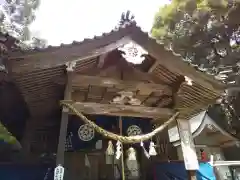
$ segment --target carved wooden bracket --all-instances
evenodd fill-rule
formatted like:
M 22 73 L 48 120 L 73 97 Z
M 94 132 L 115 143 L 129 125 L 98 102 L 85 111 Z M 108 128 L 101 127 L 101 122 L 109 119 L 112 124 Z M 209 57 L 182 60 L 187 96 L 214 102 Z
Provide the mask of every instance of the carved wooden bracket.
M 122 91 L 118 92 L 119 96 L 117 96 L 114 98 L 113 99 L 111 103 L 115 104 L 130 105 L 136 105 L 134 106 L 138 105 L 137 106 L 141 105 L 141 100 L 140 100 L 136 98 L 134 98 L 134 93 L 130 91 Z
M 76 61 L 71 61 L 69 62 L 68 62 L 64 65 L 66 65 L 66 68 L 67 72 L 73 72 L 76 66 Z

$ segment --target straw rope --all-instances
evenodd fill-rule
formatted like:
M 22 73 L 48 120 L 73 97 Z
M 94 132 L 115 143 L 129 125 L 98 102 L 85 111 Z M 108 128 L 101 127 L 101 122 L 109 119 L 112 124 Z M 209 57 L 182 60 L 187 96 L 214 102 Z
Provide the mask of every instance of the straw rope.
M 97 132 L 106 137 L 114 140 L 119 141 L 122 143 L 128 144 L 139 143 L 142 141 L 145 141 L 150 139 L 158 133 L 160 132 L 176 119 L 176 118 L 179 114 L 179 112 L 175 113 L 170 119 L 160 126 L 155 129 L 151 132 L 143 135 L 129 136 L 122 136 L 108 131 L 99 126 L 92 121 L 90 120 L 75 108 L 75 107 L 68 103 L 63 101 L 61 101 L 60 104 L 70 110 L 79 117 L 86 123 L 92 126 Z

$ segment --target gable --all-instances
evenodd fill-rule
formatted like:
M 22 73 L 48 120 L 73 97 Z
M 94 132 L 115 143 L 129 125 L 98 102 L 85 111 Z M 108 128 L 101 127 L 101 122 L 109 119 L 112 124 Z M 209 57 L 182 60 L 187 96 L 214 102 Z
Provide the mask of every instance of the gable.
M 153 71 L 159 64 L 165 67 L 174 73 L 184 76 L 188 77 L 197 83 L 209 89 L 217 91 L 222 91 L 225 87 L 223 84 L 217 81 L 211 76 L 198 71 L 181 60 L 179 55 L 165 49 L 163 44 L 157 43 L 155 39 L 150 38 L 147 33 L 145 33 L 134 23 L 113 30 L 99 37 L 95 37 L 92 39 L 86 39 L 81 42 L 74 42 L 68 45 L 61 45 L 58 47 L 52 47 L 50 46 L 45 49 L 36 49 L 29 51 L 16 51 L 10 53 L 10 58 L 12 70 L 13 73 L 21 73 L 60 66 L 70 61 L 79 61 L 88 59 L 93 58 L 112 51 L 132 41 L 135 42 L 146 50 L 147 50 L 150 55 L 156 59 L 156 61 L 149 71 Z

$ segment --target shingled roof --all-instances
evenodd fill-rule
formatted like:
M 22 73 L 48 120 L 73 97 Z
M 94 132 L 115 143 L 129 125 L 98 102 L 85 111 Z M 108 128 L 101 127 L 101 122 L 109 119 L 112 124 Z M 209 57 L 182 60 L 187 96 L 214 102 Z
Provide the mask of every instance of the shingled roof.
M 232 134 L 230 133 L 220 125 L 207 114 L 207 111 L 202 111 L 197 115 L 191 118 L 189 121 L 191 128 L 191 132 L 193 136 L 193 138 L 197 138 L 199 136 L 207 137 L 208 138 L 207 142 L 201 142 L 199 143 L 204 143 L 210 146 L 223 147 L 230 146 L 234 144 L 240 140 Z M 181 144 L 177 126 L 174 126 L 168 130 L 170 141 L 174 146 L 178 146 Z
M 161 60 L 159 60 L 159 64 L 161 64 L 170 70 L 176 73 L 183 75 L 191 75 L 193 80 L 197 78 L 197 82 L 201 84 L 206 84 L 208 82 L 212 84 L 212 86 L 216 86 L 216 89 L 221 89 L 225 86 L 223 84 L 217 81 L 212 77 L 203 73 L 198 72 L 193 68 L 189 66 L 185 62 L 179 61 L 180 55 L 166 49 L 163 44 L 158 43 L 155 39 L 152 38 L 133 22 L 112 30 L 112 31 L 108 33 L 104 33 L 100 36 L 96 36 L 92 39 L 85 39 L 79 43 L 75 41 L 70 44 L 62 44 L 59 46 L 54 47 L 49 45 L 47 48 L 41 49 L 36 48 L 31 50 L 23 51 L 19 49 L 12 51 L 9 58 L 13 61 L 12 64 L 13 65 L 12 70 L 14 72 L 22 72 L 31 71 L 42 68 L 44 69 L 56 66 L 62 65 L 67 62 L 73 60 L 79 60 L 94 57 L 117 48 L 125 44 L 131 40 L 134 41 L 148 51 L 153 57 L 158 59 L 161 54 Z M 64 52 L 65 60 L 58 60 L 58 62 L 55 62 L 58 55 L 62 55 Z M 52 60 L 45 59 L 50 56 Z M 34 58 L 30 61 L 28 60 L 32 57 Z M 169 60 L 172 63 L 169 66 Z M 174 67 L 169 67 L 174 64 Z M 18 60 L 18 63 L 14 62 Z
M 56 86 L 52 81 L 52 79 L 64 75 L 64 64 L 71 61 L 76 61 L 77 63 L 76 72 L 81 72 L 87 69 L 94 68 L 99 60 L 99 56 L 103 54 L 108 53 L 132 41 L 144 48 L 148 53 L 144 61 L 151 61 L 151 67 L 146 70 L 145 72 L 153 75 L 171 85 L 181 80 L 185 75 L 193 81 L 193 86 L 182 85 L 178 93 L 181 99 L 178 103 L 178 108 L 186 108 L 190 107 L 194 104 L 204 103 L 206 108 L 206 106 L 220 96 L 225 87 L 222 83 L 217 81 L 211 76 L 198 71 L 186 63 L 182 61 L 180 55 L 166 49 L 163 44 L 158 43 L 155 39 L 152 38 L 133 22 L 134 23 L 129 23 L 114 29 L 110 33 L 105 33 L 100 36 L 96 36 L 92 39 L 85 39 L 80 42 L 73 42 L 70 44 L 65 44 L 55 47 L 49 46 L 43 49 L 34 49 L 26 51 L 16 50 L 11 51 L 9 55 L 9 60 L 13 77 L 20 88 L 30 108 L 34 108 L 44 107 L 46 104 L 55 107 L 59 107 L 58 103 L 64 93 L 59 91 L 59 86 Z M 139 68 L 140 67 L 134 64 L 135 68 Z M 53 108 L 47 108 L 51 111 Z

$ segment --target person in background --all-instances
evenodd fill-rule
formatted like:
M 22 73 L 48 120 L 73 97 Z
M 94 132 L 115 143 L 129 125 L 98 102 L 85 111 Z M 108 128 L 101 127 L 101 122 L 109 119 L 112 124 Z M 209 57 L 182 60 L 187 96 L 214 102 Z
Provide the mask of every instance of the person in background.
M 200 149 L 201 160 L 203 161 L 207 161 L 208 160 L 206 152 L 205 153 L 204 149 Z

